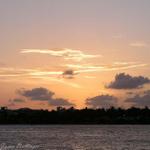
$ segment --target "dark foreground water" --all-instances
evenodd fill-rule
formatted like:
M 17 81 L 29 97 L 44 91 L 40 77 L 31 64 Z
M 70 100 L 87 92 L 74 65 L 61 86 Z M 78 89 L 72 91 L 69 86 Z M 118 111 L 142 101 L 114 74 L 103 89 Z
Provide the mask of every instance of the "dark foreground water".
M 108 125 L 52 125 L 46 126 L 0 126 L 0 150 L 38 150 L 150 150 L 150 126 L 146 125 Z

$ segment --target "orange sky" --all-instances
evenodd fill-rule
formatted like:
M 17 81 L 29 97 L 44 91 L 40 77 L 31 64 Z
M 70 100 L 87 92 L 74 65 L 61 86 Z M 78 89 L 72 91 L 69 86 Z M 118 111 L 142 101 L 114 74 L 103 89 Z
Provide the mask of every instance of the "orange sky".
M 29 107 L 34 108 L 45 108 L 50 109 L 54 107 L 51 103 L 49 106 L 47 100 L 32 100 L 32 96 L 24 96 L 16 92 L 22 88 L 29 90 L 41 87 L 54 92 L 53 99 L 62 98 L 76 105 L 78 109 L 86 106 L 85 102 L 87 98 L 91 98 L 95 96 L 108 94 L 118 97 L 118 106 L 128 106 L 129 104 L 123 101 L 129 97 L 128 92 L 133 92 L 137 95 L 137 91 L 144 91 L 149 89 L 149 83 L 138 84 L 143 88 L 137 89 L 140 87 L 123 89 L 106 88 L 106 85 L 115 80 L 116 74 L 122 73 L 129 74 L 132 78 L 140 76 L 150 78 L 149 65 L 149 58 L 150 54 L 149 49 L 149 42 L 150 36 L 149 32 L 150 16 L 149 8 L 150 2 L 146 0 L 141 1 L 137 0 L 120 2 L 119 0 L 115 2 L 94 0 L 80 1 L 58 0 L 54 1 L 29 1 L 21 2 L 17 0 L 12 1 L 0 2 L 0 17 L 2 23 L 0 29 L 1 34 L 0 37 L 1 41 L 0 50 L 0 86 L 1 106 L 5 105 L 11 108 Z M 18 102 L 12 101 L 16 98 L 25 99 L 25 102 Z

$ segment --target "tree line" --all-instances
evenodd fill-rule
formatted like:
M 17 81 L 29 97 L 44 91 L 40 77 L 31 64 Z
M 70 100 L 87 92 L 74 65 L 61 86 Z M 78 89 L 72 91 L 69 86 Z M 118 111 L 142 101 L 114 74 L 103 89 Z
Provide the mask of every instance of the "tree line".
M 150 109 L 147 107 L 143 108 L 139 108 L 133 107 L 127 109 L 110 107 L 111 108 L 106 109 L 102 108 L 94 109 L 88 108 L 80 109 L 76 109 L 73 107 L 67 109 L 62 107 L 59 107 L 55 110 L 50 110 L 52 111 L 40 109 L 42 110 L 35 110 L 27 108 L 23 108 L 14 110 L 8 109 L 5 107 L 1 107 L 0 112 L 0 124 L 150 124 Z

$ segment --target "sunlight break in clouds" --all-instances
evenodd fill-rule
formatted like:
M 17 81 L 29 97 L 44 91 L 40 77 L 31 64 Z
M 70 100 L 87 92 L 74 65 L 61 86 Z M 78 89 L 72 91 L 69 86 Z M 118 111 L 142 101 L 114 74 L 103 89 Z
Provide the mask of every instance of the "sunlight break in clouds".
M 64 48 L 64 49 L 57 50 L 53 49 L 52 50 L 48 49 L 23 49 L 22 48 L 21 53 L 35 53 L 44 54 L 48 54 L 52 56 L 62 57 L 66 60 L 69 60 L 80 61 L 84 59 L 92 58 L 101 57 L 101 55 L 98 55 L 86 54 L 82 51 L 80 50 L 76 50 Z

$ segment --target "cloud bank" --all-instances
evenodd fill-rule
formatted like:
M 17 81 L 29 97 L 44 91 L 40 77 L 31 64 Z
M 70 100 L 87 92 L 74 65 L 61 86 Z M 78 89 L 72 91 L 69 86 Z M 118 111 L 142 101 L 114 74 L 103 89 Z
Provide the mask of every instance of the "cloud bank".
M 115 77 L 115 80 L 111 82 L 108 86 L 106 86 L 107 88 L 118 89 L 132 89 L 139 88 L 143 87 L 144 84 L 150 83 L 150 79 L 146 77 L 140 76 L 132 76 L 128 74 L 123 73 L 119 73 L 121 74 L 117 74 Z
M 49 102 L 47 103 L 51 106 L 61 106 L 65 107 L 70 106 L 75 106 L 74 104 L 70 102 L 66 99 L 60 98 L 54 98 L 55 94 L 55 93 L 45 88 L 41 87 L 37 88 L 34 88 L 30 90 L 24 89 L 22 89 L 18 90 L 18 94 L 31 100 L 36 101 L 44 101 Z
M 86 105 L 91 106 L 89 107 L 98 108 L 102 107 L 105 108 L 110 108 L 112 106 L 117 106 L 117 101 L 119 100 L 115 97 L 111 95 L 100 95 L 98 96 L 86 99 Z
M 45 88 L 39 87 L 40 88 L 35 88 L 30 90 L 22 89 L 18 90 L 18 94 L 19 94 L 23 96 L 31 99 L 32 100 L 37 100 L 44 101 L 45 100 L 46 101 L 50 99 L 51 99 L 54 94 L 54 93 Z
M 146 91 L 145 91 L 143 95 L 141 95 L 137 94 L 132 97 L 125 100 L 125 102 L 132 104 L 133 106 L 140 107 L 145 107 L 146 106 L 150 107 L 150 90 Z

